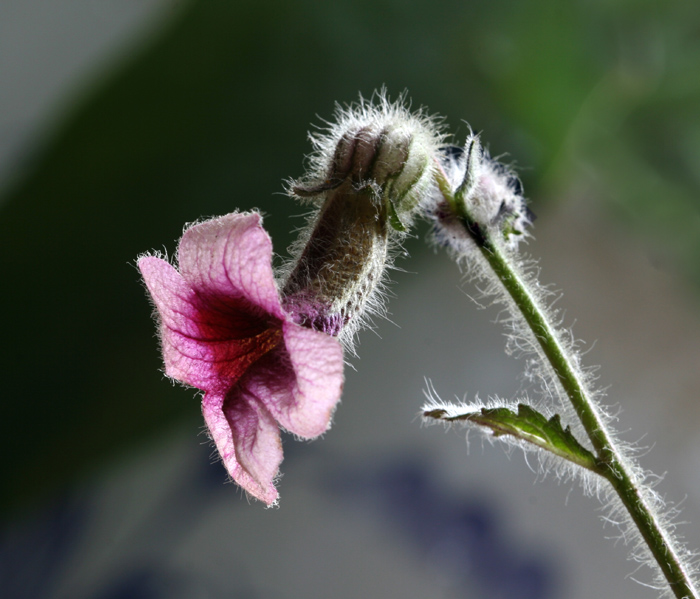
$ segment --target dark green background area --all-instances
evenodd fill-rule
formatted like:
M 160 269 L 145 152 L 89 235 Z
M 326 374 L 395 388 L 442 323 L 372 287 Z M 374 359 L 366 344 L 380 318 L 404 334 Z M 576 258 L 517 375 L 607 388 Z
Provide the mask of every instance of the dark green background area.
M 1 453 L 3 462 L 1 505 L 12 509 L 85 475 L 109 455 L 186 417 L 196 421 L 200 412 L 191 390 L 174 390 L 163 380 L 149 305 L 134 265 L 136 255 L 154 249 L 172 251 L 186 221 L 256 207 L 263 210 L 278 253 L 283 254 L 302 210 L 282 194 L 284 179 L 302 175 L 308 127 L 331 117 L 334 102 L 348 103 L 385 85 L 393 98 L 407 89 L 413 104 L 447 116 L 446 123 L 462 140 L 469 124 L 482 133 L 493 152 L 517 163 L 536 212 L 574 193 L 584 194 L 649 239 L 649 248 L 667 267 L 680 269 L 696 287 L 700 281 L 700 4 L 692 2 L 587 1 L 562 3 L 551 0 L 486 2 L 447 0 L 406 2 L 397 0 L 262 2 L 239 0 L 202 0 L 186 3 L 160 32 L 86 91 L 37 155 L 23 178 L 14 181 L 0 201 L 0 300 L 3 314 Z M 421 252 L 419 242 L 412 242 L 411 253 Z

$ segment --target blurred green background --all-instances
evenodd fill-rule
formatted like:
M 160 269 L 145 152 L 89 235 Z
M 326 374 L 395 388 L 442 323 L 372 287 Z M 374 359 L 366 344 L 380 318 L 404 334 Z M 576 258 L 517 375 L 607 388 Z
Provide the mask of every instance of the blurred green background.
M 604 206 L 604 212 L 645 240 L 652 259 L 663 268 L 681 272 L 697 297 L 700 279 L 700 3 L 685 1 L 590 0 L 586 1 L 344 0 L 253 1 L 249 0 L 196 0 L 170 3 L 149 35 L 126 47 L 119 59 L 94 69 L 55 114 L 34 150 L 5 182 L 0 203 L 0 299 L 3 318 L 1 448 L 3 463 L 1 505 L 11 514 L 96 471 L 103 461 L 187 417 L 200 426 L 199 410 L 190 390 L 173 389 L 162 378 L 150 308 L 133 262 L 141 252 L 165 248 L 171 255 L 185 222 L 255 206 L 263 210 L 278 253 L 284 254 L 301 209 L 281 194 L 284 179 L 302 175 L 308 127 L 331 117 L 335 102 L 348 103 L 385 85 L 393 98 L 406 89 L 413 105 L 443 115 L 459 143 L 470 125 L 482 134 L 493 152 L 518 165 L 535 213 L 545 213 L 554 203 L 576 195 Z M 423 251 L 419 238 L 408 245 L 413 256 Z M 0 61 L 20 59 L 6 50 Z

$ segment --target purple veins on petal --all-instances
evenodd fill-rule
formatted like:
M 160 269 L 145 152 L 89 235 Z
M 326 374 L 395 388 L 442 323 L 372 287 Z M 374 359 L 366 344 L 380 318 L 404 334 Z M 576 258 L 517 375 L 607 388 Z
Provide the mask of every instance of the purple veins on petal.
M 343 359 L 341 344 L 334 337 L 296 325 L 283 308 L 272 269 L 272 245 L 257 213 L 235 213 L 194 225 L 185 231 L 178 249 L 178 270 L 163 259 L 151 256 L 140 258 L 138 264 L 158 314 L 165 372 L 169 377 L 205 391 L 201 408 L 211 436 L 231 477 L 250 494 L 270 505 L 277 500 L 277 492 L 273 483 L 282 459 L 279 425 L 304 438 L 316 437 L 328 429 L 334 408 L 340 397 L 343 381 Z

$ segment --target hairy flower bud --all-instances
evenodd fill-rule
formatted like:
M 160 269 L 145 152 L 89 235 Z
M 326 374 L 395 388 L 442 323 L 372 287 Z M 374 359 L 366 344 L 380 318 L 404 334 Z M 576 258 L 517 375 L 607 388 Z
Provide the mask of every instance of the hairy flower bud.
M 382 309 L 375 293 L 389 262 L 392 241 L 410 226 L 414 213 L 433 184 L 439 145 L 441 138 L 434 123 L 422 115 L 412 115 L 400 104 L 392 104 L 381 96 L 378 105 L 362 102 L 356 107 L 339 111 L 338 121 L 322 135 L 311 138 L 316 148 L 307 177 L 290 185 L 293 197 L 311 199 L 319 204 L 319 210 L 310 218 L 310 226 L 293 248 L 297 260 L 289 267 L 283 289 L 285 308 L 298 323 L 349 340 L 357 329 L 367 308 L 376 312 Z
M 438 225 L 438 241 L 443 241 L 452 246 L 460 253 L 466 253 L 469 245 L 483 243 L 486 235 L 498 237 L 514 250 L 519 241 L 527 235 L 527 227 L 535 217 L 527 207 L 519 177 L 508 168 L 490 157 L 487 151 L 482 148 L 478 136 L 470 135 L 464 147 L 446 146 L 441 149 L 440 168 L 454 198 L 455 206 L 449 206 L 449 202 L 439 193 L 434 216 Z M 463 223 L 457 222 L 459 217 L 464 217 L 471 236 L 466 238 Z

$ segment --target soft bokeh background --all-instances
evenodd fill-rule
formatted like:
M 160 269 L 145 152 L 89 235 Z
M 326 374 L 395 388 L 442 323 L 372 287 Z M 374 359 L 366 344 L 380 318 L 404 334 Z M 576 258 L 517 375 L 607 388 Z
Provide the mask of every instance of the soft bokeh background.
M 539 477 L 518 453 L 509 456 L 474 435 L 422 428 L 416 416 L 428 376 L 443 398 L 517 394 L 521 364 L 506 357 L 495 310 L 478 310 L 447 256 L 425 249 L 420 229 L 394 278 L 391 319 L 364 333 L 332 431 L 323 439 L 306 445 L 286 438 L 279 510 L 247 503 L 212 458 L 193 391 L 172 386 L 162 377 L 150 309 L 133 263 L 137 254 L 152 249 L 172 251 L 186 221 L 256 206 L 264 211 L 278 253 L 283 256 L 302 210 L 281 194 L 283 179 L 302 175 L 308 127 L 331 117 L 334 102 L 347 103 L 384 85 L 394 97 L 407 89 L 414 105 L 442 114 L 459 142 L 471 124 L 497 153 L 518 164 L 538 221 L 527 251 L 540 259 L 543 281 L 562 289 L 566 322 L 588 343 L 587 364 L 598 364 L 625 438 L 653 448 L 641 463 L 664 477 L 658 489 L 683 507 L 681 532 L 693 548 L 700 548 L 700 317 L 700 4 L 692 1 L 615 1 L 313 0 L 256 2 L 249 0 L 0 0 L 0 297 L 3 319 L 2 368 L 0 587 L 7 598 L 56 598 L 395 597 L 652 598 L 657 593 L 633 581 L 650 577 L 626 560 L 626 550 L 601 523 L 599 505 L 574 486 Z

